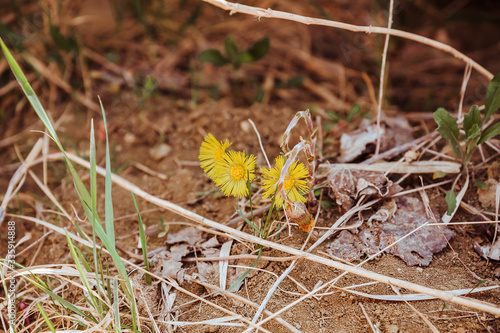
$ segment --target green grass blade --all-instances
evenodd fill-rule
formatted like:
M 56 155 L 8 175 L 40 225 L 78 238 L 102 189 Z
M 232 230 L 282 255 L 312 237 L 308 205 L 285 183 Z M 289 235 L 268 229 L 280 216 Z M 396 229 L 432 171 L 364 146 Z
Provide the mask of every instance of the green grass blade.
M 114 216 L 112 198 L 111 161 L 110 156 L 109 141 L 106 118 L 104 108 L 100 99 L 99 100 L 100 104 L 102 113 L 105 131 L 106 139 L 106 165 L 105 188 L 105 222 L 106 232 L 110 240 L 114 245 L 115 241 Z
M 239 285 L 248 275 L 252 270 L 253 269 L 248 269 L 243 275 L 234 282 L 228 290 L 229 291 L 231 291 Z M 260 248 L 259 251 L 257 258 L 251 266 L 252 268 L 256 266 L 261 256 L 262 252 L 262 248 Z
M 55 333 L 56 331 L 50 320 L 40 304 L 40 303 L 37 302 L 36 304 L 45 321 L 45 322 L 49 328 L 51 332 Z
M 92 292 L 92 289 L 88 280 L 86 276 L 86 273 L 82 267 L 81 263 L 75 250 L 75 248 L 71 239 L 67 233 L 66 234 L 67 240 L 70 250 L 70 251 L 75 263 L 81 279 L 83 283 L 86 288 L 89 295 L 90 305 L 94 307 L 96 310 L 100 310 L 100 307 L 97 303 L 98 303 L 94 296 Z M 104 314 L 100 311 L 100 314 L 102 315 Z M 96 283 L 98 282 L 97 280 Z
M 140 236 L 142 248 L 143 255 L 144 259 L 145 267 L 148 272 L 150 271 L 149 262 L 147 256 L 148 251 L 147 250 L 147 242 L 145 233 L 145 229 L 143 225 L 142 218 L 140 214 L 140 211 L 134 195 L 133 192 L 131 192 L 135 207 L 137 211 Z M 148 274 L 146 274 L 146 281 L 148 285 L 151 285 L 151 276 Z
M 236 201 L 237 205 L 237 211 L 239 215 L 243 218 L 246 223 L 256 231 L 258 232 L 261 237 L 262 235 L 262 233 L 260 229 L 255 226 L 255 224 L 246 217 L 245 216 L 243 213 L 239 204 L 238 201 Z
M 130 302 L 132 314 L 132 320 L 133 330 L 137 332 L 137 312 L 131 284 L 125 266 L 114 245 L 114 239 L 110 240 L 102 226 L 97 215 L 92 220 L 92 202 L 91 197 L 88 191 L 73 165 L 67 157 L 47 114 L 19 66 L 1 38 L 0 39 L 0 45 L 15 76 L 22 89 L 49 133 L 63 154 L 68 168 L 73 178 L 74 184 L 86 215 L 90 219 L 96 233 L 111 256 L 120 275 L 124 280 L 123 288 Z
M 0 39 L 0 44 L 3 51 L 11 69 L 17 80 L 21 86 L 24 93 L 35 110 L 35 111 L 60 149 L 62 150 L 61 144 L 53 127 L 38 98 L 31 86 L 28 82 L 20 67 L 17 63 L 9 50 L 1 38 Z
M 114 308 L 115 324 L 115 331 L 119 333 L 120 331 L 121 333 L 120 313 L 118 295 L 119 294 L 118 289 L 118 283 L 117 279 L 113 279 L 113 290 L 114 300 L 113 304 Z

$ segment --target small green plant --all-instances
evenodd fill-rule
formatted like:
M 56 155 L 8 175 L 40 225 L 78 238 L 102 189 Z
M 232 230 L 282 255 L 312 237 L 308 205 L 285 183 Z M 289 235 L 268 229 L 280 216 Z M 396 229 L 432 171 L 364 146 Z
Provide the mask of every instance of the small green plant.
M 209 49 L 204 51 L 199 54 L 198 59 L 201 62 L 209 62 L 220 68 L 228 64 L 232 64 L 234 69 L 236 70 L 244 63 L 253 62 L 259 60 L 265 56 L 269 49 L 269 38 L 266 36 L 256 42 L 249 48 L 240 52 L 232 37 L 228 36 L 225 40 L 224 44 L 226 56 L 216 49 Z
M 464 171 L 466 172 L 468 165 L 477 146 L 500 134 L 500 121 L 485 129 L 485 127 L 492 114 L 500 108 L 500 74 L 497 74 L 490 82 L 487 89 L 483 120 L 481 117 L 481 113 L 477 105 L 473 105 L 470 109 L 469 113 L 464 116 L 463 125 L 463 134 L 459 129 L 458 124 L 454 117 L 447 111 L 443 108 L 440 108 L 434 112 L 434 118 L 438 126 L 437 130 L 450 144 L 454 152 L 462 162 L 464 167 Z M 463 149 L 461 142 L 465 143 Z

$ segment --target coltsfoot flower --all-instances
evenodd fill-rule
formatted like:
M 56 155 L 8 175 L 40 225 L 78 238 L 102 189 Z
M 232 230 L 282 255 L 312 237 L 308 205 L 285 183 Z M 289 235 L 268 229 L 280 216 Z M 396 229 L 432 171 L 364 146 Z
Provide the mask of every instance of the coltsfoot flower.
M 214 174 L 215 172 L 214 168 L 217 162 L 220 162 L 227 149 L 231 144 L 226 138 L 225 142 L 220 142 L 210 133 L 206 135 L 200 148 L 199 155 L 200 165 L 210 178 L 214 181 Z
M 249 196 L 247 182 L 255 177 L 254 173 L 256 160 L 256 157 L 252 155 L 247 156 L 244 152 L 228 151 L 222 156 L 221 161 L 216 162 L 214 169 L 214 176 L 213 178 L 217 186 L 219 186 L 226 196 L 234 196 L 240 198 L 244 195 Z
M 308 200 L 302 195 L 309 190 L 305 178 L 308 177 L 308 172 L 303 163 L 296 161 L 289 167 L 289 173 L 285 176 L 284 187 L 285 192 L 290 200 L 288 201 L 299 202 L 305 202 Z M 262 168 L 263 178 L 263 189 L 264 191 L 263 198 L 267 198 L 274 195 L 276 192 L 277 183 L 279 179 L 285 162 L 283 156 L 278 156 L 275 160 L 275 165 L 272 169 Z M 278 207 L 282 207 L 285 202 L 285 200 L 280 193 L 276 193 L 275 204 Z

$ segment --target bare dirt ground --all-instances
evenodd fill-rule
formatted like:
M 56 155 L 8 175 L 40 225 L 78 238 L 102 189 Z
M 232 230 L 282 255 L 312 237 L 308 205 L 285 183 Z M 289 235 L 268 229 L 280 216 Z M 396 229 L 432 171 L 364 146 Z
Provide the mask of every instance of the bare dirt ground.
M 154 196 L 170 201 L 215 221 L 225 223 L 235 216 L 235 200 L 210 191 L 216 188 L 196 163 L 201 142 L 207 133 L 232 141 L 235 148 L 259 155 L 258 160 L 264 166 L 258 142 L 248 120 L 252 120 L 258 129 L 268 156 L 278 156 L 281 136 L 296 112 L 310 107 L 314 119 L 320 118 L 322 127 L 322 161 L 337 161 L 341 133 L 357 129 L 362 117 L 345 120 L 352 105 L 358 103 L 366 116 L 375 115 L 383 37 L 271 19 L 259 19 L 241 14 L 231 15 L 208 4 L 193 1 L 152 4 L 146 10 L 147 29 L 125 8 L 121 20 L 115 17 L 112 4 L 105 10 L 97 10 L 107 2 L 87 1 L 72 5 L 49 2 L 50 15 L 66 36 L 75 36 L 79 46 L 79 55 L 59 49 L 53 53 L 54 43 L 44 31 L 29 26 L 24 29 L 27 39 L 15 54 L 54 121 L 59 121 L 57 130 L 67 149 L 85 156 L 89 146 L 90 117 L 98 130 L 102 123 L 100 114 L 70 96 L 55 78 L 62 78 L 85 99 L 96 102 L 99 94 L 105 107 L 115 170 L 123 177 Z M 435 129 L 431 114 L 438 107 L 457 110 L 465 65 L 448 54 L 410 41 L 393 38 L 389 50 L 386 94 L 383 108 L 389 116 L 408 117 L 415 138 Z M 500 13 L 494 2 L 477 5 L 469 3 L 457 8 L 443 4 L 416 1 L 398 3 L 394 26 L 449 43 L 475 60 L 494 74 L 500 72 L 498 26 L 492 19 Z M 332 288 L 326 295 L 306 299 L 283 313 L 282 318 L 302 332 L 371 332 L 366 316 L 384 332 L 425 332 L 431 329 L 407 303 L 369 299 Z M 474 249 L 474 241 L 491 242 L 483 226 L 463 225 L 449 227 L 457 234 L 445 249 L 436 254 L 428 267 L 408 266 L 399 258 L 387 253 L 364 265 L 367 270 L 440 290 L 472 288 L 483 279 L 489 280 L 480 286 L 499 285 L 499 262 L 482 259 Z M 41 130 L 42 126 L 16 87 L 1 95 L 1 140 L 16 136 L 12 143 L 1 145 L 0 192 L 5 193 L 20 154 L 25 157 L 41 134 L 29 130 Z M 387 4 L 367 1 L 359 3 L 320 1 L 307 3 L 288 1 L 261 1 L 252 5 L 362 25 L 385 25 Z M 414 308 L 428 318 L 440 332 L 500 332 L 500 320 L 495 316 L 439 300 L 410 302 Z M 17 219 L 17 239 L 31 233 L 32 239 L 19 246 L 17 262 L 25 266 L 73 262 L 65 238 L 27 220 Z M 266 309 L 273 312 L 281 309 L 306 293 L 299 285 L 311 291 L 319 281 L 328 282 L 342 272 L 303 259 L 271 298 Z M 262 60 L 243 65 L 236 71 L 231 66 L 219 67 L 197 61 L 197 54 L 209 48 L 223 49 L 224 40 L 230 34 L 242 49 L 264 36 L 270 36 L 270 50 Z M 115 186 L 113 196 L 115 207 L 117 246 L 125 257 L 137 253 L 138 231 L 136 212 L 129 192 Z M 261 259 L 257 266 L 260 270 L 248 275 L 238 294 L 259 305 L 277 278 L 291 262 Z M 140 199 L 139 203 L 148 232 L 149 251 L 165 247 L 166 236 L 159 237 L 158 222 L 172 223 L 169 233 L 174 235 L 190 221 Z M 8 205 L 8 213 L 48 218 L 51 206 L 32 179 L 28 178 L 16 198 Z M 50 162 L 46 181 L 64 208 L 83 216 L 72 182 L 62 162 Z M 176 320 L 194 322 L 224 316 L 223 312 L 179 292 L 176 299 Z M 215 296 L 194 281 L 183 281 L 182 287 L 240 315 L 252 318 L 256 309 L 221 295 Z M 1 14 L 13 31 L 22 32 L 23 23 L 15 23 L 21 16 L 32 19 L 34 26 L 44 26 L 45 14 L 38 17 L 38 3 L 20 4 L 21 13 Z M 483 104 L 487 80 L 473 70 L 465 96 L 463 105 Z M 333 201 L 321 211 L 316 226 L 329 227 L 343 214 L 342 210 Z M 300 249 L 309 235 L 293 226 L 289 236 L 287 228 L 278 242 Z M 242 332 L 244 328 L 198 325 L 177 328 L 177 332 Z M 427 191 L 433 209 L 441 215 L 447 210 L 443 192 L 434 188 Z M 377 295 L 393 295 L 392 287 L 378 283 L 356 289 L 361 292 Z M 492 174 L 498 178 L 498 163 L 494 160 L 489 166 L 474 171 L 474 179 L 484 181 Z M 493 289 L 470 297 L 499 305 L 500 291 Z M 341 288 L 371 281 L 348 273 L 335 285 Z M 476 185 L 472 181 L 464 201 L 479 209 Z M 2 57 L 0 61 L 0 81 L 5 88 L 13 80 Z M 85 13 L 99 14 L 98 20 L 79 24 L 68 21 Z M 461 222 L 483 220 L 460 209 L 452 221 Z M 401 184 L 406 191 L 421 185 L 418 175 L 412 175 Z M 104 166 L 104 139 L 97 131 L 98 164 Z M 275 320 L 263 326 L 272 333 L 289 331 Z M 166 143 L 169 153 L 158 159 L 150 149 Z M 74 224 L 54 217 L 53 223 L 76 233 Z M 288 255 L 265 247 L 262 256 L 279 258 Z M 285 87 L 284 82 L 298 75 L 305 79 L 295 87 Z M 0 253 L 6 252 L 5 223 L 0 230 Z M 44 74 L 25 54 L 33 55 L 50 71 Z M 230 254 L 249 253 L 249 247 L 237 243 Z M 153 304 L 158 304 L 161 291 L 153 288 L 148 296 Z M 157 85 L 150 95 L 145 87 L 148 75 Z M 422 175 L 424 185 L 434 184 L 433 175 Z M 196 270 L 196 263 L 184 262 L 189 272 Z M 252 260 L 234 261 L 229 264 L 251 265 Z M 41 178 L 43 170 L 41 165 L 31 168 Z M 30 244 L 45 235 L 41 243 L 24 251 Z M 340 121 L 328 117 L 329 112 L 339 115 Z M 325 254 L 326 244 L 313 253 Z M 259 103 L 254 100 L 260 91 L 264 96 Z M 104 211 L 103 201 L 98 200 L 98 209 Z M 83 229 L 89 232 L 90 226 L 82 222 Z M 159 7 L 163 16 L 154 17 Z M 163 176 L 146 171 L 142 165 Z M 246 224 L 242 231 L 253 232 Z M 299 133 L 307 133 L 302 123 Z M 221 235 L 219 243 L 229 240 Z M 42 211 L 34 202 L 42 202 Z

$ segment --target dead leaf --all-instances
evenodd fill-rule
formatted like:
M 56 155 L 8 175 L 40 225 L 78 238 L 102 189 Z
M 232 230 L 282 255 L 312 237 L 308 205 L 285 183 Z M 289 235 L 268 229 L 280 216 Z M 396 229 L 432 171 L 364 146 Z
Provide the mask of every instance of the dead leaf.
M 188 227 L 181 230 L 177 233 L 174 234 L 168 233 L 166 243 L 169 244 L 181 243 L 183 242 L 187 243 L 191 245 L 196 245 L 197 243 L 205 240 L 202 236 L 202 231 L 192 227 Z
M 328 175 L 328 180 L 331 191 L 330 196 L 345 210 L 350 209 L 353 205 L 355 199 L 362 195 L 374 195 L 378 197 L 389 197 L 403 189 L 399 185 L 395 184 L 390 180 L 381 172 L 368 171 L 348 169 L 338 167 L 340 168 L 332 168 Z
M 329 253 L 342 259 L 350 261 L 359 258 L 365 253 L 373 255 L 407 235 L 425 223 L 434 223 L 433 219 L 428 219 L 423 203 L 418 199 L 410 197 L 399 197 L 394 200 L 398 209 L 391 219 L 360 231 L 358 235 L 353 235 L 348 231 L 344 230 L 339 235 L 328 247 Z M 428 266 L 432 260 L 433 254 L 441 251 L 455 234 L 443 224 L 442 226 L 426 226 L 408 236 L 389 248 L 385 252 L 393 254 L 404 260 L 408 266 L 418 265 L 423 266 Z M 434 212 L 435 220 L 440 221 L 439 216 Z
M 497 239 L 493 245 L 488 244 L 482 245 L 475 241 L 474 244 L 474 248 L 479 255 L 485 259 L 487 259 L 500 260 L 500 239 Z
M 485 182 L 486 188 L 484 189 L 478 188 L 477 192 L 478 194 L 478 199 L 480 202 L 482 207 L 487 209 L 488 208 L 495 208 L 497 186 L 499 186 L 499 182 L 495 179 L 491 178 Z
M 361 155 L 374 152 L 377 138 L 377 128 L 376 124 L 372 124 L 367 120 L 363 120 L 359 129 L 351 132 L 342 134 L 340 141 L 340 148 L 341 154 L 338 160 L 343 163 L 352 161 Z M 380 130 L 381 143 L 380 148 L 380 152 L 393 148 L 398 145 L 403 144 L 412 140 L 412 128 L 404 117 L 398 117 L 396 118 L 387 118 L 381 123 Z

